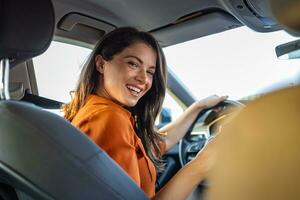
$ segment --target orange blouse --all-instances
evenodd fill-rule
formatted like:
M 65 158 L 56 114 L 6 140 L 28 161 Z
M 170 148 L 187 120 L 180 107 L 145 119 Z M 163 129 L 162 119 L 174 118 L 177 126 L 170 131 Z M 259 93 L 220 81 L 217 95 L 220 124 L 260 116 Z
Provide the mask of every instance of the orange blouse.
M 133 127 L 134 123 L 134 120 L 130 112 L 121 106 L 105 98 L 95 95 L 90 95 L 87 100 L 86 104 L 82 107 L 72 121 L 72 124 L 80 129 L 86 134 L 99 146 L 109 154 L 111 158 L 117 162 L 134 181 L 139 187 L 143 189 L 146 194 L 150 197 L 154 196 L 155 192 L 156 170 L 154 165 L 147 155 L 140 139 L 135 132 Z

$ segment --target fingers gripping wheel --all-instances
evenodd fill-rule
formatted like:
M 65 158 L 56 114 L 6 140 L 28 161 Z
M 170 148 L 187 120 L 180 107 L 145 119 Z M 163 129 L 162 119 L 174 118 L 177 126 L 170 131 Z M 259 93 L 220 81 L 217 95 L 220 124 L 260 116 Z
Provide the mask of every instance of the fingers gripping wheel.
M 184 138 L 180 141 L 179 146 L 179 157 L 182 167 L 190 161 L 194 159 L 198 152 L 203 148 L 207 141 L 213 138 L 221 129 L 221 124 L 228 123 L 232 117 L 234 112 L 238 108 L 243 108 L 245 105 L 237 101 L 230 100 L 226 100 L 211 108 L 203 109 L 205 110 L 200 111 L 196 119 L 189 129 Z

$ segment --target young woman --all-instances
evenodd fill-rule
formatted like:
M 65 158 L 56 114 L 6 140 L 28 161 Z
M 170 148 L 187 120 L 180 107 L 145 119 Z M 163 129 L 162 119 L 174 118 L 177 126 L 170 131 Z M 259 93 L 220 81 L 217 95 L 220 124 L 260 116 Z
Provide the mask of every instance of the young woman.
M 162 51 L 156 40 L 150 34 L 128 27 L 116 29 L 103 37 L 92 53 L 83 69 L 72 101 L 64 107 L 65 118 L 85 133 L 114 159 L 146 194 L 153 199 L 184 199 L 205 176 L 211 164 L 210 152 L 209 147 L 195 159 L 178 172 L 161 191 L 155 194 L 156 170 L 162 170 L 161 155 L 173 146 L 182 138 L 200 110 L 204 108 L 213 106 L 227 98 L 214 95 L 192 105 L 173 123 L 159 131 L 155 130 L 154 123 L 163 103 L 166 89 L 166 76 L 167 72 L 165 59 Z

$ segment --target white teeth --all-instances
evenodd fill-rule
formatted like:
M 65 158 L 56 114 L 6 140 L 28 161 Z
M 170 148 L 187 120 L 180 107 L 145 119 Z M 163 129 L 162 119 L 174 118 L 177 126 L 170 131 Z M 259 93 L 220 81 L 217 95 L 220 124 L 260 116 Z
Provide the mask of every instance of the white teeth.
M 131 91 L 132 90 L 137 93 L 141 92 L 141 90 L 140 89 L 130 85 L 127 85 L 127 89 L 128 87 Z

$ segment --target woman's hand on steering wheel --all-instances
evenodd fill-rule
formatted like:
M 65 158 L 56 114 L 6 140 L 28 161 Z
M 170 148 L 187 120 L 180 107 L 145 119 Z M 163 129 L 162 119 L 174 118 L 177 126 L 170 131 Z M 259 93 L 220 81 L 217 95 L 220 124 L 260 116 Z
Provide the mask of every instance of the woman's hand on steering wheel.
M 210 96 L 209 96 L 195 103 L 194 103 L 196 107 L 200 108 L 198 109 L 209 108 L 214 107 L 214 106 L 227 99 L 229 97 L 227 96 L 220 96 L 216 95 L 212 95 Z
M 209 103 L 211 99 L 218 99 L 211 104 L 210 105 L 217 103 L 216 105 L 210 108 L 206 108 L 201 110 L 198 115 L 195 121 L 191 126 L 188 133 L 182 139 L 179 143 L 179 156 L 182 167 L 197 156 L 197 161 L 204 159 L 205 162 L 206 153 L 206 149 L 211 145 L 205 146 L 209 143 L 206 141 L 211 139 L 209 138 L 216 136 L 220 131 L 222 126 L 229 122 L 238 113 L 240 109 L 244 107 L 242 103 L 232 100 L 227 100 L 220 102 L 222 98 L 226 98 L 226 96 L 220 97 L 215 95 L 208 97 Z M 206 148 L 202 150 L 203 147 Z M 201 155 L 203 152 L 203 156 Z

